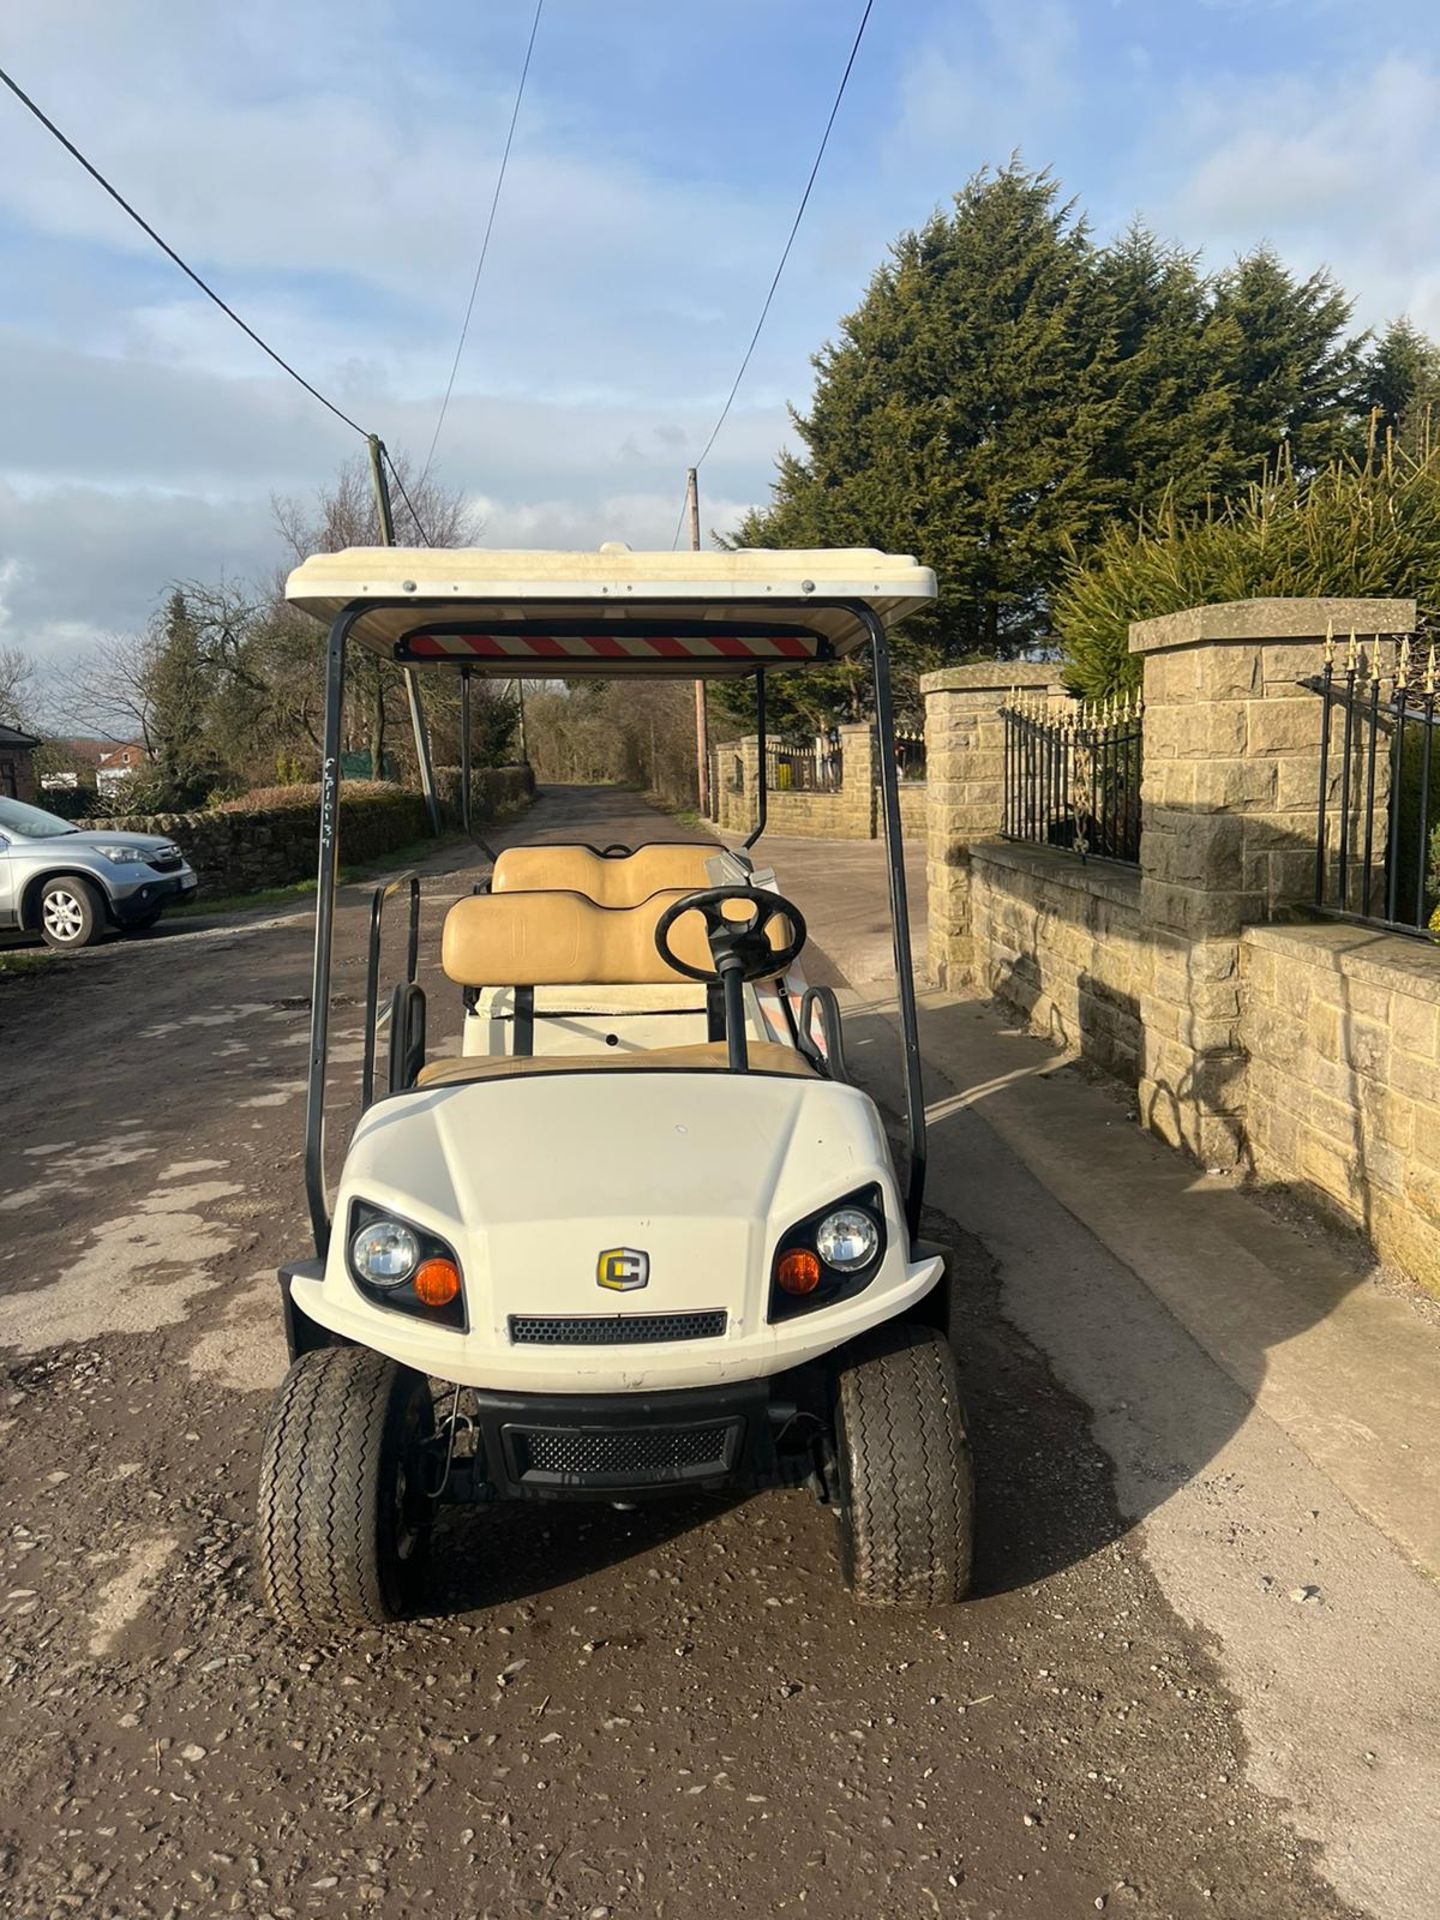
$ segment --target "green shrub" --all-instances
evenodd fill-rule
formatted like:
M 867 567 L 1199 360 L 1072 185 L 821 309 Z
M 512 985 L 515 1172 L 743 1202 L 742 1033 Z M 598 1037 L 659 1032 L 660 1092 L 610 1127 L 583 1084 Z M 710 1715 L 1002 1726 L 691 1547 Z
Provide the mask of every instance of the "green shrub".
M 341 859 L 348 865 L 369 863 L 424 837 L 429 831 L 428 811 L 422 795 L 390 782 L 346 781 L 341 784 L 339 838 Z M 313 824 L 318 839 L 319 783 L 258 788 L 223 802 L 216 811 L 228 814 L 261 814 L 287 816 Z
M 1412 457 L 1389 448 L 1362 462 L 1342 461 L 1308 479 L 1283 466 L 1238 502 L 1186 519 L 1168 505 L 1150 518 L 1112 529 L 1083 561 L 1073 559 L 1053 615 L 1065 656 L 1067 682 L 1091 700 L 1139 687 L 1140 662 L 1128 652 L 1129 623 L 1202 604 L 1266 596 L 1413 597 L 1433 607 L 1440 596 L 1440 449 Z

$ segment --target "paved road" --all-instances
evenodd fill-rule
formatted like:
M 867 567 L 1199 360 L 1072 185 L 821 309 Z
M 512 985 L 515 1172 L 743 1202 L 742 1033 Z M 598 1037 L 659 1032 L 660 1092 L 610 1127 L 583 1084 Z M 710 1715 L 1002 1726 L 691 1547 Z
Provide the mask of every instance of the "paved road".
M 1173 1613 L 1122 1516 L 1089 1415 L 1000 1311 L 994 1252 L 937 1215 L 955 1248 L 966 1300 L 961 1342 L 984 1492 L 978 1595 L 966 1608 L 921 1618 L 856 1613 L 840 1587 L 829 1520 L 801 1495 L 613 1511 L 498 1512 L 449 1518 L 439 1543 L 434 1615 L 391 1631 L 308 1649 L 282 1642 L 252 1594 L 250 1512 L 266 1396 L 281 1368 L 273 1268 L 305 1243 L 299 1152 L 310 943 L 303 915 L 167 932 L 0 984 L 0 1078 L 8 1123 L 0 1148 L 0 1700 L 0 1912 L 136 1920 L 182 1915 L 675 1916 L 813 1914 L 843 1920 L 1053 1920 L 1091 1914 L 1296 1920 L 1348 1914 L 1276 1804 L 1250 1785 L 1239 1719 L 1207 1641 Z M 629 797 L 576 790 L 545 795 L 526 831 L 606 841 L 675 832 Z M 357 1073 L 364 902 L 353 893 L 339 916 L 338 1076 Z M 843 873 L 796 888 L 836 971 L 868 972 L 874 934 L 847 942 Z M 469 879 L 459 871 L 426 881 L 423 946 L 434 951 L 444 905 Z M 432 1009 L 455 1004 L 431 974 Z M 853 897 L 872 915 L 873 877 Z

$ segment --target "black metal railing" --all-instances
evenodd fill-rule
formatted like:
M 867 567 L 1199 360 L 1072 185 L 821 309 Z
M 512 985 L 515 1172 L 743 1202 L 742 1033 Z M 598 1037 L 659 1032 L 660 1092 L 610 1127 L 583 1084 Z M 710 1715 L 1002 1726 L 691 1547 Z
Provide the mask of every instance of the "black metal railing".
M 767 744 L 765 755 L 765 783 L 768 790 L 825 793 L 840 792 L 843 781 L 843 750 L 838 730 L 800 740 L 780 740 Z
M 1324 913 L 1413 934 L 1440 933 L 1440 712 L 1437 708 L 1437 645 L 1376 636 L 1361 640 L 1352 634 L 1342 656 L 1333 640 L 1327 640 L 1323 673 L 1309 684 L 1322 698 L 1315 865 L 1315 906 Z
M 897 733 L 895 737 L 895 754 L 898 777 L 902 783 L 913 784 L 925 783 L 927 777 L 926 744 L 924 734 Z
M 1143 708 L 1133 695 L 1092 705 L 1015 692 L 1001 710 L 1004 738 L 1002 834 L 1007 838 L 1072 852 L 1082 857 L 1138 864 L 1140 852 Z

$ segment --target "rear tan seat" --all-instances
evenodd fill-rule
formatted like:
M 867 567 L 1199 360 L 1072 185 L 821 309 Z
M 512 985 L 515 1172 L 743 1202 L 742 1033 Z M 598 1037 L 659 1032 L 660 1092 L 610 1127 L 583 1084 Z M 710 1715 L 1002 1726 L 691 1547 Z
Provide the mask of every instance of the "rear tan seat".
M 723 1042 L 631 1052 L 608 1051 L 594 1055 L 481 1056 L 432 1062 L 420 1070 L 417 1082 L 423 1086 L 447 1085 L 487 1079 L 549 1073 L 662 1069 L 669 1070 L 722 1071 L 728 1068 L 728 1049 Z M 748 1047 L 748 1065 L 754 1072 L 810 1077 L 816 1071 L 801 1054 L 786 1046 L 769 1042 L 751 1042 Z
M 459 900 L 447 914 L 442 937 L 442 966 L 450 979 L 461 986 L 634 985 L 672 984 L 683 978 L 661 958 L 655 943 L 655 927 L 665 910 L 693 889 L 680 889 L 656 894 L 630 909 L 604 908 L 576 892 L 551 891 L 473 895 Z M 671 929 L 670 942 L 679 958 L 708 971 L 713 964 L 702 917 L 698 912 L 683 915 Z M 771 922 L 770 937 L 778 946 L 784 934 L 783 918 Z
M 500 852 L 491 879 L 492 893 L 556 891 L 575 892 L 606 908 L 633 908 L 661 891 L 704 889 L 710 884 L 706 871 L 706 861 L 724 850 L 713 843 L 672 844 L 658 843 L 639 848 L 627 856 L 604 857 L 587 846 L 563 844 L 513 847 Z

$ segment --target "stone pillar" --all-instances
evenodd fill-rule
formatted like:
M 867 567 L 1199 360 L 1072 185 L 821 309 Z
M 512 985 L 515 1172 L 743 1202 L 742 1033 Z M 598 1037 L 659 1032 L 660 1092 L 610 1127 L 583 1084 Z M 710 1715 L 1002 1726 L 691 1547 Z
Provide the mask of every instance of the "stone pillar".
M 969 858 L 971 845 L 999 833 L 1003 817 L 1004 742 L 1000 708 L 1013 687 L 1062 692 L 1059 665 L 996 661 L 945 669 L 921 678 L 926 715 L 929 947 L 928 976 L 932 984 L 956 992 L 972 982 L 972 943 L 970 927 Z
M 842 754 L 842 779 L 841 794 L 845 837 L 874 838 L 877 830 L 877 808 L 874 723 L 868 721 L 843 725 L 838 728 Z
M 744 836 L 750 834 L 758 818 L 760 783 L 762 776 L 758 735 L 743 736 L 731 744 L 741 763 L 741 786 L 738 792 L 731 791 L 729 798 L 731 813 L 729 829 Z
M 1304 682 L 1321 673 L 1325 633 L 1396 634 L 1414 630 L 1415 604 L 1401 600 L 1267 599 L 1199 607 L 1131 625 L 1130 648 L 1143 660 L 1144 716 L 1141 865 L 1141 924 L 1155 961 L 1141 1009 L 1144 1054 L 1139 1088 L 1141 1119 L 1170 1143 L 1187 1148 L 1207 1165 L 1231 1168 L 1244 1159 L 1245 1056 L 1240 1037 L 1239 935 L 1245 924 L 1272 919 L 1313 899 L 1321 730 L 1320 699 Z

